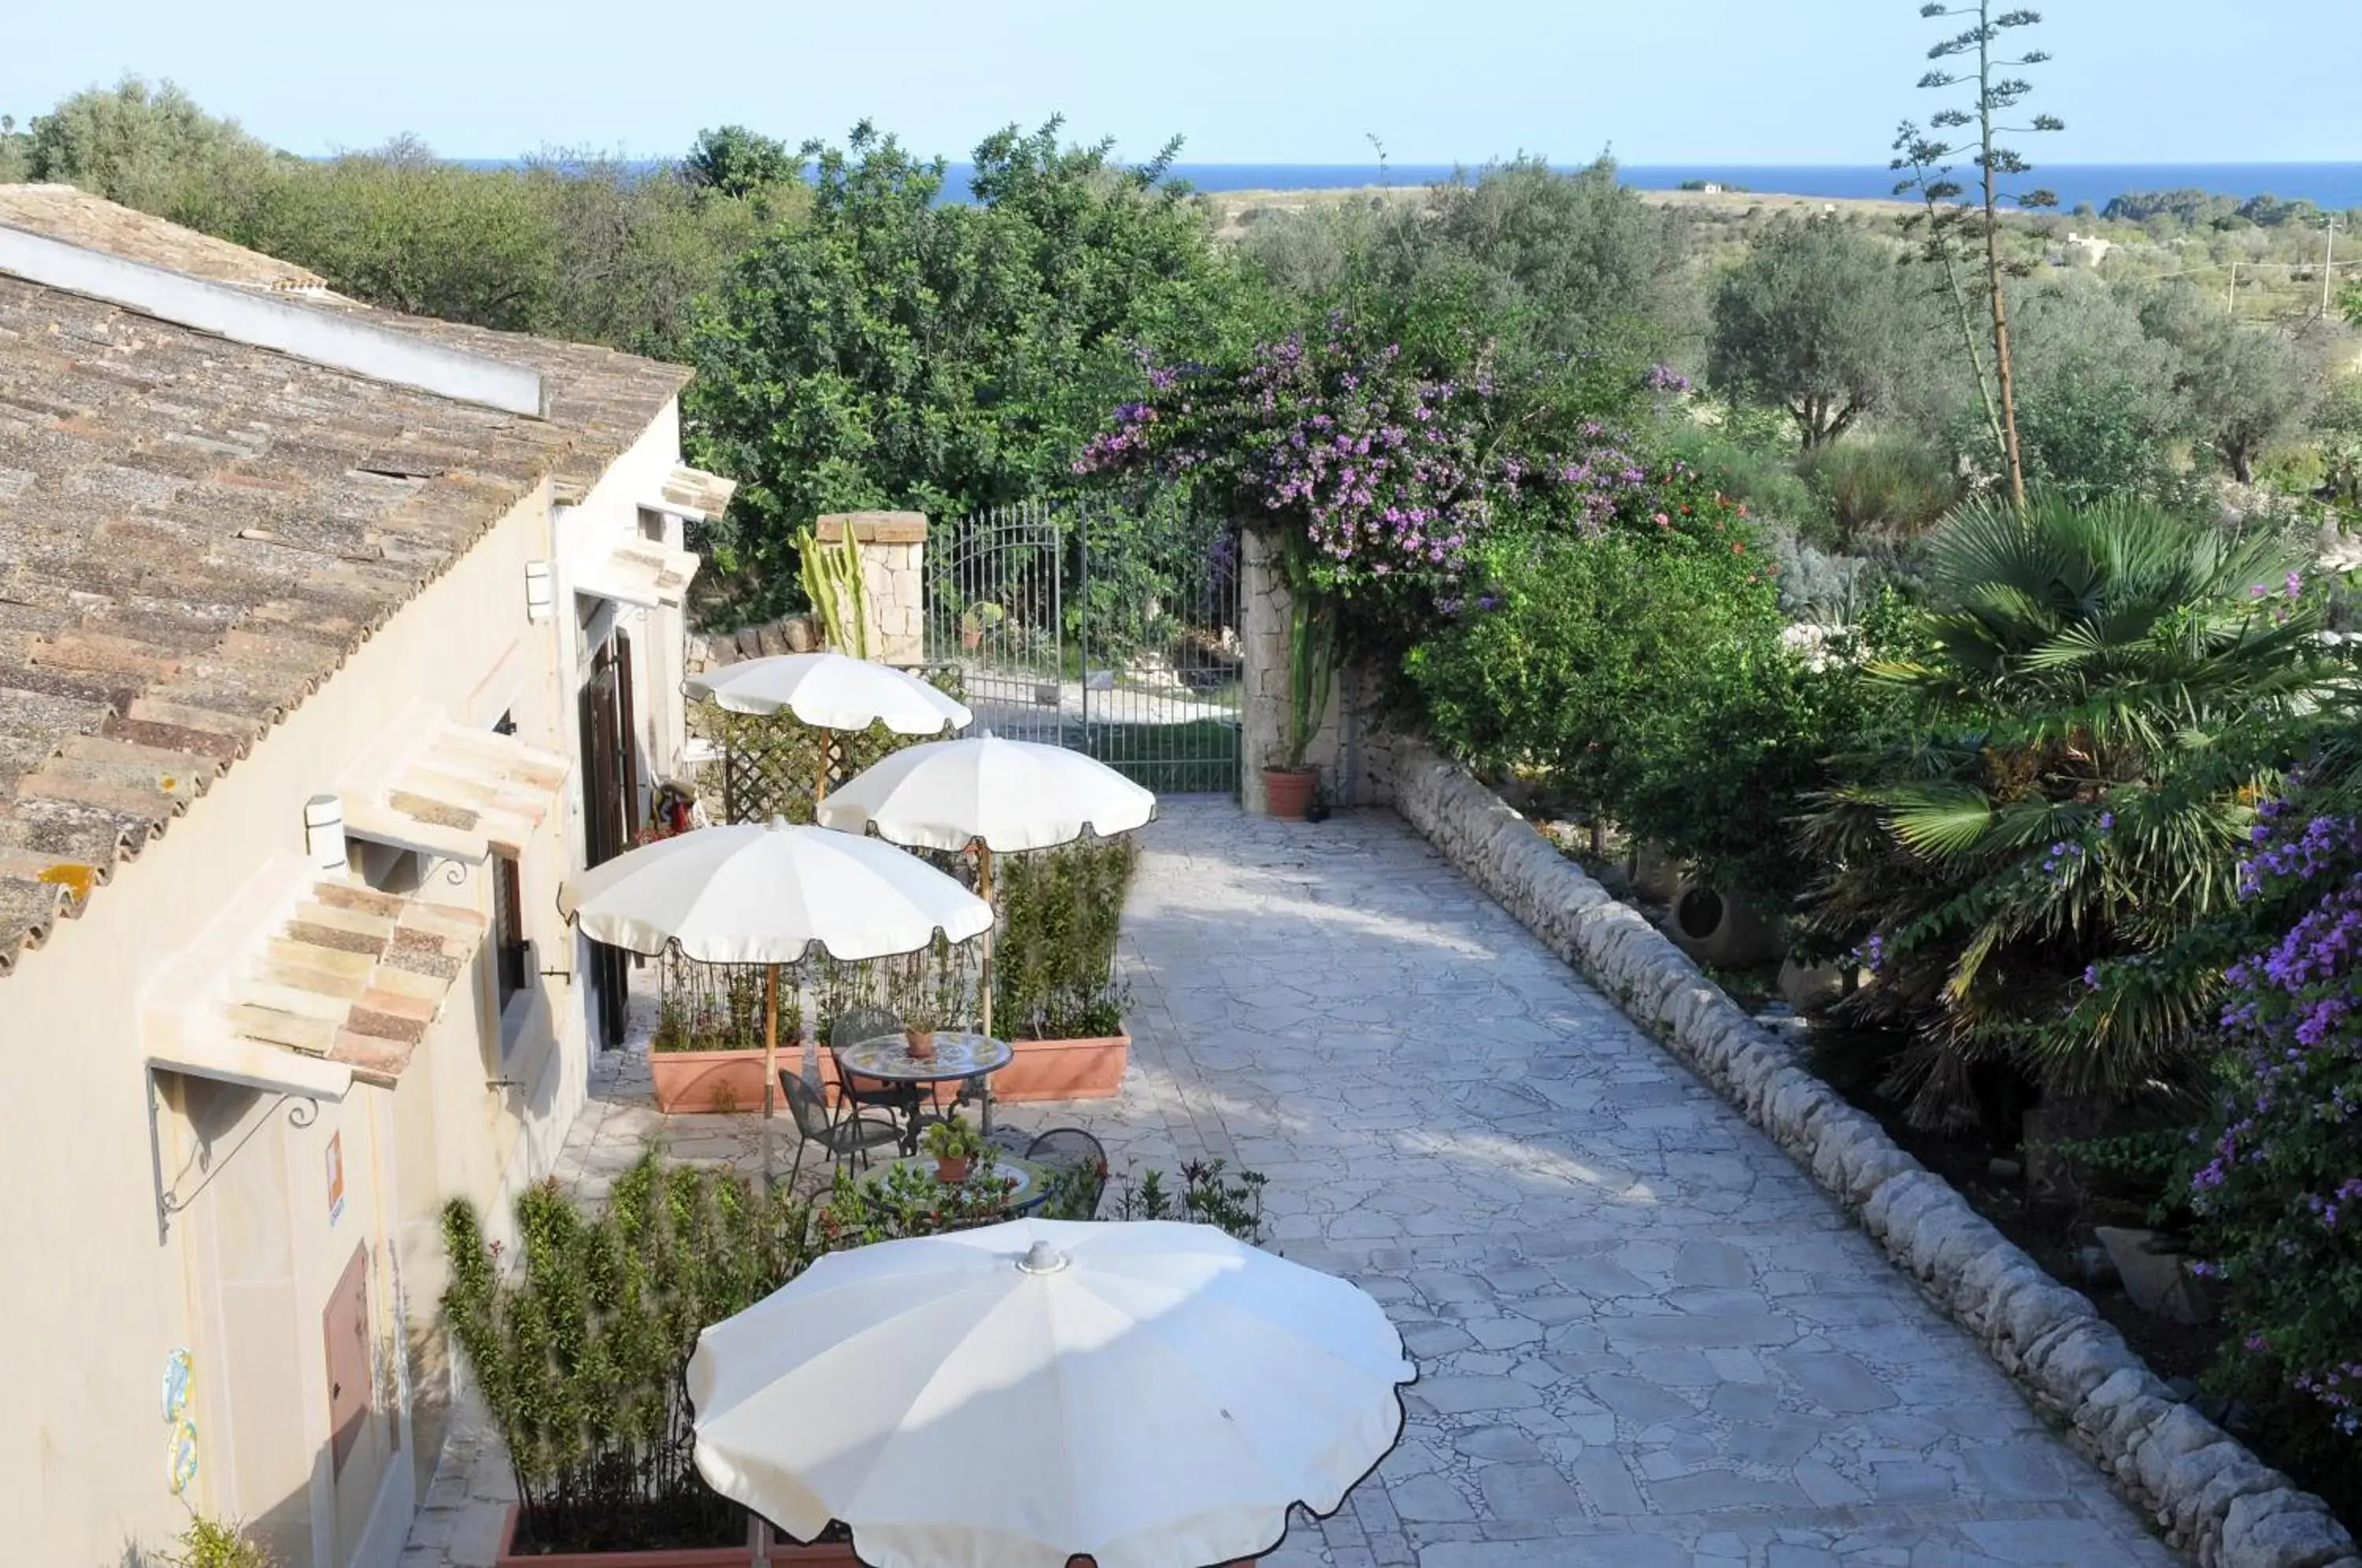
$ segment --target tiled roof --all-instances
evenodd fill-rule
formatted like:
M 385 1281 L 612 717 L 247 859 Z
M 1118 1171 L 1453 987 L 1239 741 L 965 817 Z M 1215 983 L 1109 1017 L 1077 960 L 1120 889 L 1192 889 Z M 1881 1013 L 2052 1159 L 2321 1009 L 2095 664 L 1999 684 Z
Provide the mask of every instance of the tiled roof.
M 428 723 L 386 776 L 344 794 L 346 832 L 402 848 L 480 865 L 495 851 L 516 856 L 552 807 L 570 768 L 567 757 L 527 745 L 516 737 L 440 720 Z
M 579 493 L 639 436 L 687 380 L 685 370 L 605 350 L 369 312 L 370 324 L 537 369 L 551 394 L 547 420 L 524 418 L 337 371 L 0 274 L 0 974 L 167 824 L 382 624 L 544 479 Z M 114 223 L 158 255 L 171 227 L 127 214 Z M 41 227 L 21 203 L 0 221 Z M 86 226 L 53 235 L 79 244 L 100 239 Z
M 275 293 L 318 293 L 326 291 L 325 280 L 307 270 L 120 205 L 66 184 L 0 184 L 0 223 L 46 235 L 76 245 L 211 281 Z
M 221 1014 L 231 1035 L 342 1063 L 365 1081 L 391 1088 L 482 941 L 486 921 L 476 911 L 382 893 L 349 881 L 322 881 L 253 956 L 250 971 L 233 981 Z

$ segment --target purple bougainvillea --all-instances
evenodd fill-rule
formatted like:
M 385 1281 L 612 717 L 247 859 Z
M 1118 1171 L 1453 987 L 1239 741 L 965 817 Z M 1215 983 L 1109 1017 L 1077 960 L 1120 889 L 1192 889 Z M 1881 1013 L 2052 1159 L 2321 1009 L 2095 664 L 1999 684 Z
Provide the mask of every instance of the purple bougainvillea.
M 2243 897 L 2293 914 L 2279 939 L 2228 968 L 2221 1023 L 2239 1053 L 2204 1161 L 2191 1178 L 2207 1275 L 2222 1283 L 2239 1345 L 2292 1389 L 2320 1403 L 2346 1437 L 2362 1439 L 2362 825 L 2345 803 L 2294 779 L 2287 797 L 2260 803 L 2251 855 L 2239 871 Z

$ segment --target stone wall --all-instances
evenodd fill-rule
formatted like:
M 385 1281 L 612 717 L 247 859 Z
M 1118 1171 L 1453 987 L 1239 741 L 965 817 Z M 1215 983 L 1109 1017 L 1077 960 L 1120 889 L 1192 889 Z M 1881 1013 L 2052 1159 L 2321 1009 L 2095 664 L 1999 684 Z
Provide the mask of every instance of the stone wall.
M 2173 1395 L 2081 1294 L 2061 1285 L 1981 1217 L 1947 1183 L 1898 1147 L 1878 1123 L 1800 1066 L 1785 1045 L 1755 1022 L 1634 909 L 1616 900 L 1475 778 L 1416 740 L 1396 739 L 1390 752 L 1395 808 L 1447 857 L 1766 1132 L 1847 1208 L 1892 1256 L 2158 1525 L 2205 1568 L 2362 1568 L 2362 1553 L 2325 1507 Z

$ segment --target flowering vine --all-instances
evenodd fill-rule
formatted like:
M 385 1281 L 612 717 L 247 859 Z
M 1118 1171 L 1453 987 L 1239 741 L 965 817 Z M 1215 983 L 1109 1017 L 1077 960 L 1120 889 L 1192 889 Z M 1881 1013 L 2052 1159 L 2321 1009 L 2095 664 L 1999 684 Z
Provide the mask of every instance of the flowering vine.
M 2238 871 L 2241 895 L 2294 915 L 2277 939 L 2228 968 L 2221 1024 L 2237 1052 L 2219 1115 L 2190 1184 L 2208 1275 L 2222 1282 L 2243 1353 L 2274 1370 L 2286 1386 L 2323 1406 L 2334 1428 L 2349 1438 L 2362 1437 L 2362 822 L 2337 790 L 2314 790 L 2294 775 L 2287 796 L 2259 803 L 2250 854 Z

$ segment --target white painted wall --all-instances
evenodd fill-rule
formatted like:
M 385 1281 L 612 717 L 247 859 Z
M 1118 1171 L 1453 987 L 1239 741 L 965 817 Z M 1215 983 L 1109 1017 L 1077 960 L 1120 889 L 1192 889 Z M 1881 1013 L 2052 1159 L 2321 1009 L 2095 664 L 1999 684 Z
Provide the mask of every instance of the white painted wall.
M 196 1353 L 201 1474 L 189 1503 L 216 1515 L 270 1518 L 292 1566 L 338 1559 L 390 1566 L 425 1454 L 404 1452 L 408 1424 L 386 1422 L 359 1498 L 328 1483 L 321 1308 L 355 1245 L 370 1249 L 371 1308 L 389 1347 L 422 1331 L 442 1286 L 435 1214 L 449 1196 L 469 1196 L 503 1229 L 510 1195 L 549 1169 L 586 1092 L 587 1049 L 580 988 L 555 978 L 499 1021 L 489 949 L 460 979 L 398 1091 L 359 1086 L 300 1128 L 262 1096 L 237 1123 L 254 1139 L 235 1154 L 215 1143 L 217 1190 L 160 1230 L 159 1182 L 202 1177 L 176 1076 L 152 1080 L 144 1064 L 140 1011 L 174 960 L 274 858 L 304 854 L 304 805 L 384 738 L 384 726 L 420 699 L 481 725 L 510 711 L 528 744 L 576 755 L 575 630 L 563 565 L 637 527 L 637 509 L 677 459 L 678 415 L 669 407 L 584 501 L 554 524 L 546 486 L 519 503 L 457 564 L 399 613 L 162 836 L 0 983 L 0 1230 L 12 1263 L 0 1280 L 0 1534 L 14 1562 L 110 1568 L 160 1547 L 189 1518 L 166 1487 L 159 1387 L 168 1352 L 185 1345 Z M 581 858 L 579 783 L 571 778 L 524 855 L 524 911 L 540 968 L 569 970 L 574 940 L 554 908 L 557 884 Z M 637 702 L 650 757 L 679 756 L 679 702 L 651 690 Z M 540 626 L 525 619 L 525 564 L 559 561 L 558 613 Z M 490 911 L 491 877 L 480 869 L 431 893 Z M 326 1198 L 326 1147 L 341 1139 L 347 1207 L 331 1223 Z M 679 670 L 677 613 L 647 629 Z M 393 1358 L 388 1381 L 416 1385 L 413 1357 Z M 426 1378 L 449 1375 L 429 1354 Z

